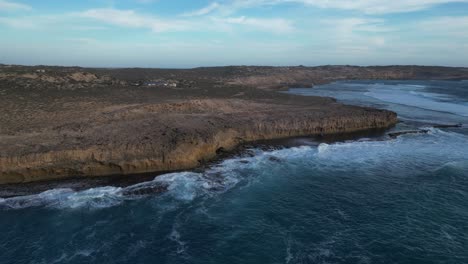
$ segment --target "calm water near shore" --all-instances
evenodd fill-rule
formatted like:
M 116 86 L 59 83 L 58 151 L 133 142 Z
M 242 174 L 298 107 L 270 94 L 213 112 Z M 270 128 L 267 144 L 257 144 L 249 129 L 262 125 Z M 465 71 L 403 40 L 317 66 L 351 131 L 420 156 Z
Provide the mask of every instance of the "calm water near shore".
M 202 172 L 182 172 L 160 176 L 151 181 L 122 188 L 109 186 L 79 191 L 68 189 L 55 189 L 31 196 L 0 199 L 0 263 L 366 263 L 468 263 L 468 81 L 351 81 L 334 83 L 309 89 L 290 89 L 291 93 L 307 96 L 313 95 L 334 97 L 345 103 L 389 109 L 398 113 L 402 122 L 393 131 L 425 128 L 429 133 L 401 135 L 395 139 L 384 136 L 326 143 L 310 140 L 297 147 L 269 151 L 253 149 L 238 157 L 226 160 Z M 157 195 L 140 195 L 148 189 L 167 188 L 167 192 Z M 435 124 L 459 124 L 463 127 L 438 129 Z

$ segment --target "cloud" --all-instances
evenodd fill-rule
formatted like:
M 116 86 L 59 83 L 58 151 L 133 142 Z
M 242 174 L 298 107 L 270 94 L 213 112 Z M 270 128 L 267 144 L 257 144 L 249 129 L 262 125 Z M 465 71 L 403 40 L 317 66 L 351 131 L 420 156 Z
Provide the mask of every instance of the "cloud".
M 0 12 L 3 11 L 8 11 L 27 10 L 31 10 L 32 8 L 31 6 L 24 4 L 10 1 L 6 0 L 0 0 Z
M 377 18 L 372 18 L 350 17 L 352 18 L 329 19 L 321 20 L 322 24 L 333 27 L 341 33 L 340 35 L 345 34 L 352 32 L 378 33 L 382 33 L 394 31 L 395 29 L 391 27 L 385 26 L 385 20 Z
M 78 17 L 73 13 L 67 13 L 59 15 L 37 15 L 15 16 L 0 16 L 0 25 L 4 25 L 13 28 L 21 30 L 61 31 L 63 32 L 78 31 L 88 32 L 91 31 L 106 30 L 110 28 L 102 25 L 96 25 L 95 21 L 89 21 L 85 19 Z
M 390 1 L 374 0 L 232 0 L 232 1 L 219 8 L 227 12 L 233 13 L 237 10 L 260 6 L 277 5 L 287 3 L 297 3 L 309 6 L 313 6 L 321 8 L 340 9 L 358 11 L 367 14 L 384 14 L 393 13 L 410 12 L 422 10 L 432 7 L 436 5 L 451 3 L 468 3 L 468 0 L 394 0 Z
M 207 6 L 202 8 L 201 9 L 186 13 L 182 14 L 182 16 L 202 16 L 210 13 L 214 11 L 220 7 L 220 4 L 216 3 L 218 2 L 213 2 Z
M 95 44 L 99 44 L 101 43 L 97 40 L 93 38 L 65 38 L 62 40 L 69 42 L 73 44 L 82 44 L 86 45 Z
M 136 0 L 137 3 L 144 4 L 148 4 L 153 3 L 159 1 L 157 0 Z
M 255 30 L 276 33 L 289 33 L 295 31 L 292 21 L 281 18 L 259 18 L 242 16 L 234 17 L 230 16 L 231 14 L 240 9 L 253 7 L 265 4 L 276 4 L 277 1 L 249 0 L 236 0 L 226 4 L 219 4 L 218 2 L 214 2 L 200 9 L 182 14 L 185 17 L 196 17 L 210 15 L 211 20 L 215 22 L 215 25 L 207 25 L 207 28 L 213 28 L 216 30 L 230 30 L 230 26 L 242 26 L 249 30 Z
M 318 28 L 316 34 L 322 37 L 319 42 L 328 44 L 328 48 L 338 54 L 346 54 L 354 56 L 370 56 L 385 47 L 386 49 L 387 39 L 394 34 L 387 34 L 390 32 L 396 32 L 397 30 L 386 25 L 386 20 L 374 18 L 351 17 L 347 18 L 321 20 Z
M 80 12 L 68 13 L 59 15 L 26 16 L 4 17 L 0 17 L 0 23 L 10 27 L 21 29 L 37 29 L 50 31 L 60 29 L 85 31 L 94 30 L 104 30 L 111 29 L 113 26 L 134 29 L 145 29 L 150 30 L 156 33 L 173 32 L 209 32 L 213 33 L 226 32 L 232 33 L 236 30 L 262 31 L 272 33 L 292 33 L 295 29 L 290 20 L 278 18 L 260 18 L 240 16 L 241 17 L 195 17 L 175 19 L 160 18 L 155 16 L 140 13 L 133 10 L 123 10 L 108 8 L 106 9 L 91 9 Z
M 391 13 L 408 12 L 417 11 L 429 8 L 435 5 L 459 2 L 468 2 L 468 0 L 394 0 L 390 1 L 372 0 L 284 0 L 284 2 L 299 2 L 307 5 L 311 5 L 323 8 L 330 8 L 352 10 L 360 11 L 369 14 L 380 14 Z
M 214 20 L 220 23 L 245 26 L 252 29 L 266 31 L 271 32 L 284 33 L 288 33 L 294 31 L 294 28 L 291 21 L 284 19 L 272 18 L 274 19 L 264 18 L 248 18 L 244 16 L 236 17 L 218 18 Z
M 9 17 L 0 17 L 0 24 L 2 24 L 11 27 L 21 29 L 32 29 L 37 27 L 37 22 L 33 21 L 30 19 L 13 18 Z
M 468 39 L 468 16 L 454 16 L 452 17 L 439 17 L 426 20 L 421 22 L 417 24 L 417 30 L 423 31 L 427 34 L 433 35 L 455 37 L 459 38 Z
M 285 19 L 275 18 L 249 18 L 244 16 L 238 17 L 225 17 L 205 19 L 194 19 L 196 18 L 174 20 L 168 19 L 160 19 L 156 17 L 138 13 L 132 10 L 104 9 L 92 9 L 75 14 L 82 18 L 86 18 L 96 20 L 105 23 L 118 26 L 132 28 L 145 28 L 150 29 L 155 32 L 192 31 L 225 31 L 226 26 L 233 25 L 242 26 L 251 30 L 256 30 L 277 33 L 275 32 L 283 33 L 292 32 L 294 28 L 291 21 Z
M 190 29 L 191 25 L 186 21 L 174 20 L 164 20 L 151 16 L 143 15 L 131 10 L 105 9 L 91 9 L 83 12 L 77 13 L 75 14 L 79 17 L 93 19 L 105 23 L 109 24 L 123 27 L 136 28 L 145 28 L 150 29 L 155 32 L 176 31 L 181 31 Z

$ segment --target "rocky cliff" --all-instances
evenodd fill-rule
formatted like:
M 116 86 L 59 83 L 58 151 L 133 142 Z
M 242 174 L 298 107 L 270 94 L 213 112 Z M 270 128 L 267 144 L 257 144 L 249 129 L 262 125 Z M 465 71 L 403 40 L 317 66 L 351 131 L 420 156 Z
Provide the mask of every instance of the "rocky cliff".
M 203 68 L 188 70 L 130 69 L 89 69 L 77 68 L 4 66 L 0 70 L 0 183 L 17 183 L 75 177 L 89 177 L 117 174 L 121 175 L 195 168 L 218 154 L 245 142 L 296 136 L 341 133 L 391 126 L 397 122 L 396 114 L 388 111 L 343 105 L 330 98 L 306 97 L 294 96 L 270 91 L 296 83 L 314 84 L 343 79 L 392 79 L 436 78 L 447 79 L 468 77 L 468 70 L 461 68 L 394 67 L 370 67 L 330 66 L 310 68 L 304 67 L 237 67 Z M 168 81 L 179 84 L 175 86 L 144 86 L 145 81 L 156 80 L 162 83 Z
M 304 105 L 296 105 L 261 103 L 236 99 L 205 99 L 173 103 L 113 106 L 104 108 L 99 112 L 85 118 L 70 121 L 58 126 L 46 127 L 41 131 L 18 133 L 13 136 L 2 136 L 0 166 L 0 183 L 13 183 L 81 176 L 87 177 L 118 174 L 129 174 L 186 169 L 193 168 L 214 157 L 221 151 L 229 150 L 241 143 L 250 141 L 304 135 L 314 135 L 350 132 L 373 128 L 388 127 L 397 121 L 395 113 L 371 109 L 346 106 L 339 104 L 330 99 L 316 99 L 318 104 Z

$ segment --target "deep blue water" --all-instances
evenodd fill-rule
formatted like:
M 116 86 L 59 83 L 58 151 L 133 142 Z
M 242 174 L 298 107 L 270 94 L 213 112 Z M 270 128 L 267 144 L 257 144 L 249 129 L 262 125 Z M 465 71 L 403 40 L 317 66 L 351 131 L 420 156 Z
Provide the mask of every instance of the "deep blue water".
M 346 103 L 375 106 L 395 110 L 404 122 L 393 130 L 427 127 L 435 123 L 464 123 L 464 128 L 441 129 L 429 128 L 429 134 L 405 135 L 395 138 L 365 138 L 329 144 L 311 141 L 305 146 L 268 151 L 254 149 L 247 155 L 223 161 L 202 173 L 188 172 L 163 175 L 152 181 L 124 188 L 104 187 L 77 192 L 69 189 L 55 189 L 36 195 L 5 199 L 0 199 L 0 263 L 468 263 L 468 128 L 468 82 L 355 81 L 334 83 L 310 89 L 294 89 L 289 92 L 301 94 L 333 96 Z M 164 184 L 170 190 L 162 195 L 138 196 L 126 196 L 129 190 Z

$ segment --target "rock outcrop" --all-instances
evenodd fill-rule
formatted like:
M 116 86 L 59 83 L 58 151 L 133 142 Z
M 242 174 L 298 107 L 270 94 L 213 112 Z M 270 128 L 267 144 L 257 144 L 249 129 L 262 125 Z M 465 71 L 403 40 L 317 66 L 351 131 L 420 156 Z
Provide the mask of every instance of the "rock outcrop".
M 97 69 L 73 67 L 65 67 L 0 65 L 0 183 L 16 183 L 75 177 L 88 177 L 117 174 L 122 175 L 193 168 L 242 143 L 257 140 L 309 135 L 322 135 L 388 127 L 397 122 L 396 114 L 388 111 L 343 105 L 330 98 L 306 97 L 288 95 L 277 91 L 292 86 L 309 87 L 313 85 L 348 79 L 434 79 L 453 80 L 468 79 L 468 68 L 405 66 L 365 67 L 348 66 L 294 67 L 264 67 L 242 66 L 184 69 Z M 143 85 L 152 82 L 163 83 L 163 85 Z
M 397 122 L 396 114 L 386 111 L 341 105 L 333 99 L 314 99 L 315 104 L 304 104 L 298 105 L 263 103 L 236 99 L 214 99 L 192 100 L 174 103 L 126 105 L 106 107 L 91 115 L 80 119 L 66 121 L 33 133 L 18 133 L 14 136 L 3 136 L 1 146 L 0 169 L 0 183 L 14 183 L 53 179 L 61 179 L 78 176 L 87 177 L 120 174 L 133 174 L 194 168 L 202 163 L 215 157 L 220 150 L 229 150 L 244 142 L 295 136 L 353 132 L 366 129 L 387 127 Z

